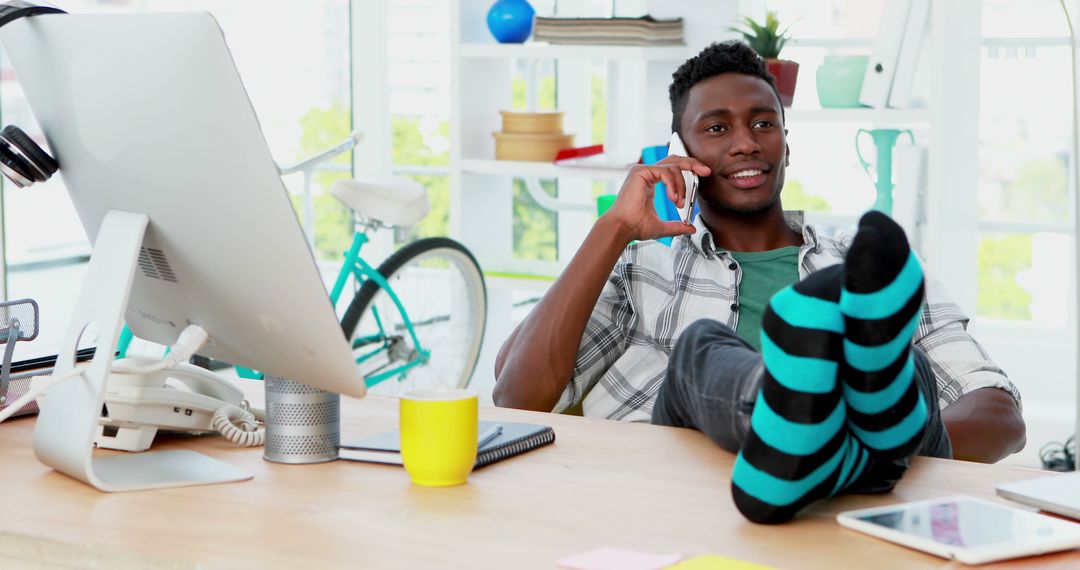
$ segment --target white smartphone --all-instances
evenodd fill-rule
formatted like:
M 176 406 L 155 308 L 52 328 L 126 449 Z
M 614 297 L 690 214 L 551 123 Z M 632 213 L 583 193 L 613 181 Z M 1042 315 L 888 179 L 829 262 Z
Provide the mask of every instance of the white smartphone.
M 682 173 L 684 180 L 686 189 L 686 193 L 683 207 L 678 209 L 681 221 L 690 225 L 699 182 L 698 176 L 691 171 L 683 170 Z M 678 133 L 673 132 L 669 141 L 668 156 L 673 155 L 687 157 L 688 153 Z
M 837 515 L 837 521 L 843 526 L 911 548 L 949 559 L 955 559 L 966 564 L 976 564 L 1047 553 L 1080 547 L 1080 524 L 1074 523 L 1025 510 L 967 496 L 955 496 L 844 512 Z

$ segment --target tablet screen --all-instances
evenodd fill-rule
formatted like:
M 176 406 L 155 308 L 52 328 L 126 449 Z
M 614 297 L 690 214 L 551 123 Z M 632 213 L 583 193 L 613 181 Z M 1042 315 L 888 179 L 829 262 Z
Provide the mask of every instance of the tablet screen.
M 1038 537 L 1048 537 L 1055 532 L 1050 518 L 1036 516 L 1032 513 L 984 502 L 959 498 L 954 500 L 946 500 L 908 505 L 889 511 L 861 514 L 852 518 L 908 534 L 928 539 L 941 544 L 971 548 L 995 544 L 1029 540 Z

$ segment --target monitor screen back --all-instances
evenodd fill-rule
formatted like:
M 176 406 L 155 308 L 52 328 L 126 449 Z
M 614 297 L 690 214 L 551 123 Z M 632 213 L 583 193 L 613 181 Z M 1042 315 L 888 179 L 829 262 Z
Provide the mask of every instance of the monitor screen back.
M 170 345 L 189 322 L 206 328 L 212 341 L 200 354 L 341 393 L 363 396 L 363 388 L 346 341 L 218 24 L 208 13 L 171 14 L 45 15 L 19 20 L 0 29 L 0 37 L 47 141 L 60 165 L 60 173 L 91 242 L 95 240 L 105 214 L 112 209 L 147 214 L 149 221 L 125 318 L 136 337 Z

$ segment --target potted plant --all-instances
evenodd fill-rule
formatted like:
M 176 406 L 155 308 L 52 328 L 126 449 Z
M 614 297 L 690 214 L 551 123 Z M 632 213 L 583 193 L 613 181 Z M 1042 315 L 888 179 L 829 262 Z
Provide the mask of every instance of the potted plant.
M 787 28 L 780 32 L 780 24 L 775 11 L 769 11 L 766 16 L 764 26 L 750 17 L 744 17 L 741 26 L 731 26 L 729 30 L 739 33 L 750 47 L 766 61 L 768 71 L 776 78 L 776 86 L 780 96 L 782 105 L 786 107 L 791 105 L 795 88 L 799 64 L 793 61 L 779 59 L 780 52 L 790 38 Z

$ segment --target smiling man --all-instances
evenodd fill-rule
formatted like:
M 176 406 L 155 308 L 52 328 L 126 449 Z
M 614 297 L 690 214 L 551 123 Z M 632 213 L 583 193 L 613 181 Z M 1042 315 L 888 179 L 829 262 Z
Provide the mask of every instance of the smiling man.
M 496 359 L 496 405 L 547 411 L 579 409 L 587 416 L 698 428 L 726 450 L 741 452 L 734 479 L 749 518 L 766 522 L 786 520 L 810 500 L 842 490 L 884 490 L 892 487 L 912 453 L 993 462 L 1024 447 L 1019 392 L 966 331 L 967 319 L 938 282 L 923 273 L 900 228 L 883 214 L 866 215 L 853 241 L 827 238 L 782 209 L 781 195 L 789 156 L 783 109 L 765 64 L 744 43 L 728 42 L 710 46 L 676 70 L 670 90 L 674 131 L 681 136 L 690 157 L 672 156 L 655 165 L 633 167 L 611 209 L 598 220 L 564 273 L 505 343 Z M 699 216 L 692 226 L 659 220 L 651 204 L 654 185 L 663 181 L 671 199 L 681 204 L 685 192 L 682 170 L 699 175 Z M 770 486 L 785 496 L 768 498 L 755 492 Z M 670 248 L 652 240 L 677 235 Z M 785 503 L 781 509 L 761 508 L 761 502 Z

